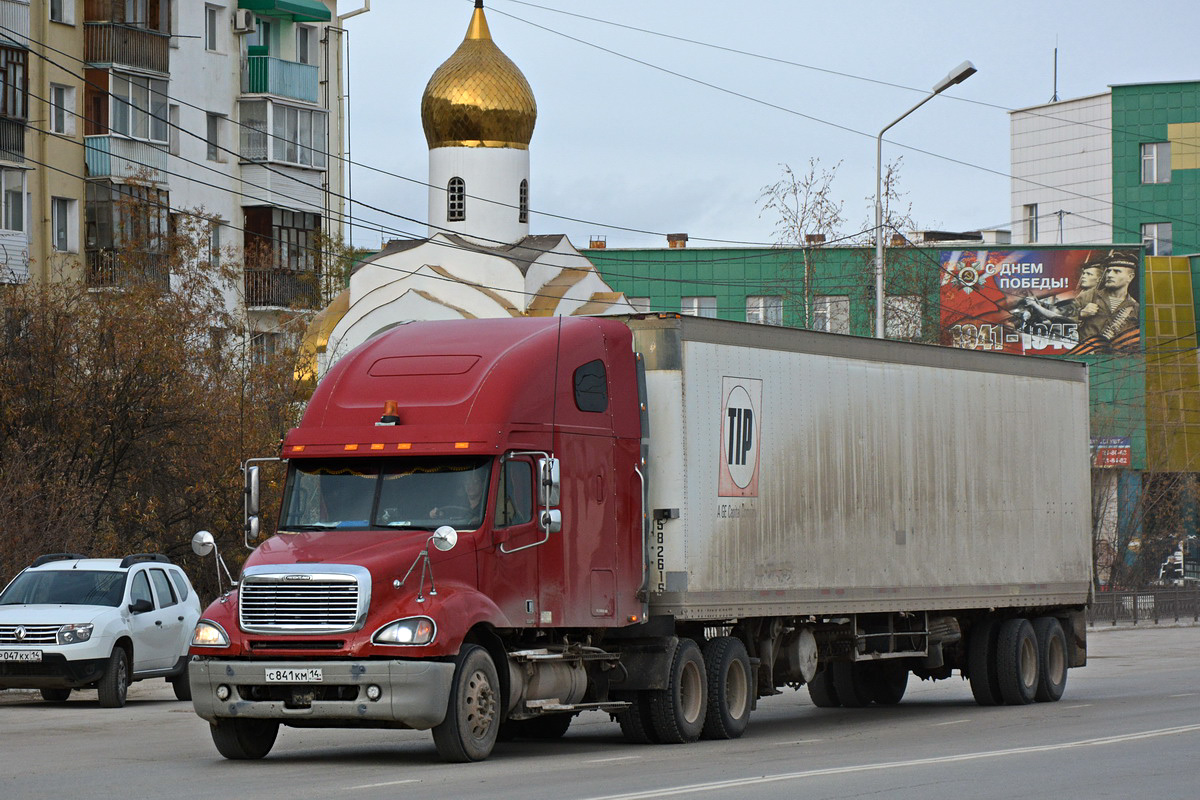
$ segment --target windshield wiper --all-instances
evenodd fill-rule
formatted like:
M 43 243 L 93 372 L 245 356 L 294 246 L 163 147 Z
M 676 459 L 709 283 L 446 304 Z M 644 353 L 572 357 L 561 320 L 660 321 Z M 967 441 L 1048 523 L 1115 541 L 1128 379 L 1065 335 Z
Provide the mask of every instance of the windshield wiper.
M 339 523 L 333 522 L 320 522 L 318 523 L 296 525 L 289 525 L 281 526 L 280 531 L 320 531 L 333 529 L 338 527 Z

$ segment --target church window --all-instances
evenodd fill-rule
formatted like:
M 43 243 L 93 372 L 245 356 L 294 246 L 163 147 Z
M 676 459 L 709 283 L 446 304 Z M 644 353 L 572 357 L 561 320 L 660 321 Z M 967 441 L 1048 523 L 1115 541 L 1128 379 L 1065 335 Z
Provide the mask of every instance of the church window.
M 447 221 L 460 221 L 465 220 L 465 181 L 459 177 L 454 177 L 448 182 Z
M 519 189 L 519 223 L 528 223 L 528 207 L 529 193 L 528 180 L 526 179 L 521 181 Z

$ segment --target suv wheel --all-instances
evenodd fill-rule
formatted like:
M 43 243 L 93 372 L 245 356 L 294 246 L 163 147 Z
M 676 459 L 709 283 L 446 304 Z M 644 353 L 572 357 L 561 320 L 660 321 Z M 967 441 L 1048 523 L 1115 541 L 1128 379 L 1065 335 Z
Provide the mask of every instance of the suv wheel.
M 129 673 L 128 658 L 124 649 L 118 646 L 114 648 L 109 660 L 105 673 L 98 683 L 99 706 L 107 708 L 119 708 L 125 706 L 129 682 Z

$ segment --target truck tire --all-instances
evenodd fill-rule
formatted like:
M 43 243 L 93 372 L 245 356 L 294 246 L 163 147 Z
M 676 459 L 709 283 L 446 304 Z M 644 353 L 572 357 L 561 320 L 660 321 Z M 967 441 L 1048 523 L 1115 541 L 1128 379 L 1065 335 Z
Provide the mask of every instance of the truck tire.
M 998 629 L 995 620 L 988 617 L 975 623 L 970 630 L 967 646 L 967 675 L 975 701 L 981 706 L 995 706 L 1002 702 L 996 673 L 995 656 Z
M 464 645 L 456 660 L 456 666 L 444 721 L 433 728 L 433 737 L 439 755 L 444 761 L 452 763 L 476 762 L 486 759 L 491 752 L 497 739 L 500 725 L 500 702 L 498 677 L 492 658 L 485 649 L 476 645 Z
M 869 693 L 876 704 L 888 706 L 895 705 L 901 702 L 906 691 L 909 673 L 908 669 L 900 660 L 890 659 L 863 665 L 869 677 Z
M 72 688 L 44 688 L 40 690 L 41 697 L 47 702 L 60 703 L 67 701 L 72 692 Z
M 629 708 L 617 714 L 616 719 L 627 742 L 638 744 L 645 744 L 658 743 L 651 718 L 648 692 L 639 691 L 627 693 L 624 697 L 614 698 L 625 700 L 631 704 Z
M 233 760 L 250 760 L 263 758 L 270 752 L 278 736 L 279 723 L 272 720 L 240 718 L 221 718 L 210 724 L 211 736 L 218 751 L 223 757 Z
M 1032 623 L 1039 653 L 1039 678 L 1035 698 L 1039 702 L 1052 702 L 1060 700 L 1064 692 L 1068 674 L 1066 640 L 1065 634 L 1059 621 L 1053 617 L 1039 617 Z
M 707 683 L 707 712 L 703 726 L 702 737 L 708 739 L 735 739 L 740 737 L 747 728 L 753 700 L 752 695 L 753 682 L 750 662 L 744 644 L 735 637 L 724 636 L 706 642 L 703 652 Z
M 1039 655 L 1037 641 L 1032 625 L 1025 618 L 1012 618 L 1001 623 L 996 651 L 996 669 L 1002 700 L 1009 705 L 1021 705 L 1033 702 L 1039 682 Z
M 842 706 L 848 708 L 859 708 L 867 706 L 872 702 L 872 691 L 864 669 L 865 665 L 855 662 L 836 662 L 831 665 L 832 669 L 832 682 L 838 698 Z
M 120 708 L 124 706 L 126 701 L 129 682 L 129 664 L 126 652 L 121 646 L 115 646 L 110 656 L 105 672 L 97 684 L 99 705 L 105 708 Z
M 705 665 L 699 647 L 692 639 L 680 639 L 676 648 L 669 675 L 667 688 L 649 692 L 650 717 L 656 737 L 660 743 L 675 744 L 694 742 L 700 737 L 705 722 L 707 703 L 707 685 Z
M 832 671 L 829 665 L 821 669 L 807 685 L 810 698 L 815 706 L 823 708 L 835 708 L 841 705 L 832 681 Z

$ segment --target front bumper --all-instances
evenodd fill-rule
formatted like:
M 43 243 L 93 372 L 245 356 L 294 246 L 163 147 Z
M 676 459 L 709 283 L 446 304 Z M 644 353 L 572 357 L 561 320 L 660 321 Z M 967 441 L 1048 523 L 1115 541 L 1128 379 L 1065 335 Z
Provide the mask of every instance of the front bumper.
M 16 661 L 0 662 L 0 688 L 78 688 L 94 684 L 103 676 L 108 664 L 108 658 L 68 660 L 65 655 L 57 653 L 44 653 L 40 662 Z
M 195 713 L 210 722 L 233 717 L 276 720 L 285 725 L 337 727 L 378 726 L 429 729 L 444 721 L 455 667 L 452 662 L 413 660 L 334 660 L 274 661 L 200 658 L 191 662 L 189 673 Z M 307 670 L 314 668 L 322 669 L 322 681 L 309 684 L 267 682 L 267 669 Z M 369 700 L 365 689 L 372 684 L 382 690 L 378 700 Z M 227 686 L 231 693 L 225 701 L 217 700 L 217 687 Z

